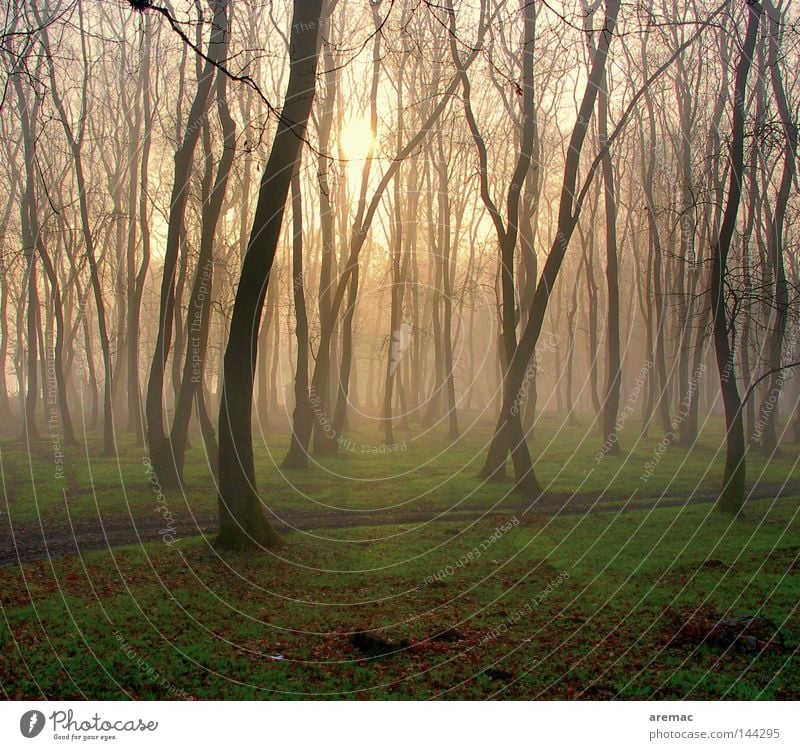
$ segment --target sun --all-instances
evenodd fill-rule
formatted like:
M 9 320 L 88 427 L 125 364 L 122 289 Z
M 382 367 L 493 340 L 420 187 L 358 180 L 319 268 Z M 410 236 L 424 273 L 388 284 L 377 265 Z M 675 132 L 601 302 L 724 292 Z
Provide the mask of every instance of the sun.
M 342 126 L 340 134 L 340 142 L 345 158 L 349 160 L 362 160 L 367 157 L 376 137 L 369 120 L 362 118 L 347 121 Z

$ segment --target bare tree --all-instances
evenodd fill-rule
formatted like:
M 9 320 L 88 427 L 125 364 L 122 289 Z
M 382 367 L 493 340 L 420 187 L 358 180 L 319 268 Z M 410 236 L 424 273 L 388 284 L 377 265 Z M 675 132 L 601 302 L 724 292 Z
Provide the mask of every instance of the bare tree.
M 503 475 L 507 454 L 511 452 L 515 470 L 515 480 L 518 485 L 536 487 L 535 473 L 518 415 L 520 398 L 526 370 L 540 334 L 549 299 L 580 212 L 581 203 L 576 200 L 577 175 L 581 152 L 605 69 L 610 44 L 620 5 L 619 0 L 607 0 L 605 18 L 585 90 L 567 152 L 559 208 L 556 237 L 547 257 L 531 306 L 528 319 L 519 342 L 508 365 L 503 388 L 503 401 L 495 431 L 482 472 L 485 477 Z
M 746 471 L 745 454 L 746 449 L 741 400 L 738 389 L 733 351 L 729 337 L 729 321 L 725 291 L 725 276 L 730 248 L 740 202 L 744 169 L 745 107 L 747 82 L 757 38 L 762 6 L 756 2 L 748 2 L 746 6 L 748 15 L 746 34 L 736 71 L 734 82 L 730 155 L 730 177 L 724 214 L 719 232 L 711 248 L 711 289 L 713 324 L 713 338 L 726 422 L 726 460 L 721 489 L 716 507 L 721 511 L 736 512 L 741 509 L 744 500 Z
M 256 489 L 251 427 L 253 388 L 261 313 L 278 242 L 285 205 L 295 164 L 299 158 L 315 92 L 320 30 L 323 0 L 294 0 L 290 46 L 290 73 L 283 108 L 261 183 L 258 201 L 234 305 L 224 363 L 224 378 L 219 417 L 219 503 L 220 528 L 216 543 L 221 548 L 238 549 L 261 545 L 275 545 L 278 538 L 265 516 Z

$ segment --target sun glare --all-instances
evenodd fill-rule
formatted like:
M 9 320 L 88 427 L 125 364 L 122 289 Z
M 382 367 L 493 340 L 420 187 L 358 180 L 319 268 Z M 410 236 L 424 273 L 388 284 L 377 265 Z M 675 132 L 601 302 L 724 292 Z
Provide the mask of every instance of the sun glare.
M 363 160 L 369 153 L 370 148 L 375 141 L 375 134 L 372 129 L 370 122 L 366 119 L 355 119 L 344 123 L 341 130 L 340 139 L 342 150 L 346 159 L 351 160 Z

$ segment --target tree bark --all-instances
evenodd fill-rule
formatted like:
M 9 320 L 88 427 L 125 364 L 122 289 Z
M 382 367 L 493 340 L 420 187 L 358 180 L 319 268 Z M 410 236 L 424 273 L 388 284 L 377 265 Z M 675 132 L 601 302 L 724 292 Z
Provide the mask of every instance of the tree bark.
M 744 45 L 736 69 L 733 96 L 733 109 L 730 154 L 730 177 L 727 200 L 720 230 L 711 247 L 711 287 L 713 338 L 726 422 L 726 460 L 721 489 L 715 506 L 718 511 L 739 512 L 744 502 L 746 472 L 745 441 L 741 400 L 738 390 L 734 357 L 728 330 L 729 324 L 725 294 L 725 278 L 728 257 L 740 202 L 744 169 L 744 127 L 747 81 L 757 37 L 762 7 L 756 2 L 747 2 L 748 21 Z
M 170 437 L 171 452 L 178 478 L 182 478 L 192 406 L 199 403 L 198 398 L 201 394 L 207 353 L 214 270 L 214 258 L 213 249 L 236 147 L 236 126 L 230 114 L 226 98 L 227 79 L 223 74 L 216 77 L 216 94 L 217 110 L 223 133 L 223 151 L 212 186 L 203 207 L 199 257 L 189 301 L 189 321 L 186 327 L 188 334 L 184 365 Z M 223 27 L 217 30 L 222 36 L 219 48 L 220 59 L 224 59 L 227 53 L 228 39 L 228 19 L 226 13 L 227 0 L 215 0 L 214 23 Z M 209 167 L 209 178 L 212 158 L 209 143 L 205 149 Z
M 781 369 L 783 347 L 789 312 L 789 294 L 783 255 L 785 217 L 791 189 L 796 173 L 796 159 L 798 144 L 798 128 L 793 119 L 785 93 L 779 59 L 779 41 L 781 33 L 781 17 L 770 0 L 764 0 L 769 23 L 768 46 L 768 65 L 772 87 L 785 138 L 783 170 L 769 230 L 768 247 L 774 274 L 774 306 L 772 324 L 768 336 L 768 367 L 771 372 L 767 390 L 760 405 L 758 421 L 760 435 L 756 435 L 756 444 L 763 451 L 773 454 L 778 448 L 777 426 L 779 410 L 779 402 L 785 374 Z
M 519 419 L 519 399 L 527 366 L 534 353 L 547 309 L 548 302 L 579 215 L 579 208 L 575 211 L 577 175 L 581 152 L 601 82 L 621 0 L 607 0 L 605 21 L 567 152 L 557 223 L 557 232 L 546 261 L 531 304 L 529 317 L 519 342 L 506 370 L 503 391 L 503 401 L 494 434 L 481 475 L 489 478 L 502 471 L 510 450 L 514 464 L 516 484 L 528 483 L 536 490 L 538 483 Z
M 180 249 L 185 243 L 185 228 L 184 224 L 194 152 L 202 131 L 201 123 L 207 110 L 209 97 L 216 70 L 215 63 L 219 63 L 226 37 L 227 23 L 223 20 L 229 0 L 223 0 L 215 6 L 206 62 L 202 69 L 189 113 L 181 145 L 174 157 L 174 174 L 160 292 L 159 313 L 155 347 L 148 380 L 145 406 L 148 448 L 152 467 L 163 489 L 176 489 L 180 484 L 177 468 L 174 464 L 169 441 L 165 429 L 163 401 L 165 376 L 172 339 L 176 304 L 176 274 Z
M 78 192 L 82 234 L 84 242 L 97 315 L 99 337 L 104 370 L 103 429 L 103 456 L 111 456 L 115 454 L 115 442 L 113 424 L 113 408 L 112 401 L 113 387 L 111 349 L 104 293 L 89 212 L 87 182 L 85 176 L 82 149 L 86 124 L 86 109 L 88 102 L 88 65 L 86 48 L 82 46 L 84 69 L 84 76 L 82 84 L 82 110 L 77 133 L 70 122 L 65 106 L 58 91 L 54 65 L 46 27 L 42 34 L 42 41 L 48 68 L 51 86 L 51 94 L 69 146 L 73 161 Z
M 302 468 L 307 466 L 307 454 L 301 438 L 310 434 L 313 416 L 309 399 L 309 329 L 305 299 L 303 267 L 303 227 L 302 196 L 299 171 L 296 166 L 291 182 L 292 216 L 292 283 L 295 311 L 297 348 L 294 393 L 295 402 L 292 423 L 291 447 L 282 465 L 287 468 Z
M 265 515 L 256 487 L 251 427 L 253 388 L 261 313 L 278 242 L 292 173 L 299 158 L 315 92 L 317 63 L 319 54 L 319 32 L 323 0 L 294 0 L 290 47 L 290 73 L 282 112 L 262 180 L 255 214 L 235 300 L 224 360 L 224 374 L 219 419 L 219 505 L 220 528 L 216 543 L 222 549 L 241 549 L 261 545 L 272 546 L 280 541 Z

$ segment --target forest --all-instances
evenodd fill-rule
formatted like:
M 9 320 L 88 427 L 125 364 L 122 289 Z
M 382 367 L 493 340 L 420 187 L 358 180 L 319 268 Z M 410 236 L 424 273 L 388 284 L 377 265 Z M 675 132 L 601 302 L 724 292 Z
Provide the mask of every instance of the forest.
M 800 7 L 784 0 L 9 0 L 0 21 L 0 476 L 0 686 L 6 699 L 87 698 L 783 699 L 800 697 L 796 653 L 800 639 L 800 245 L 798 155 L 800 111 Z

